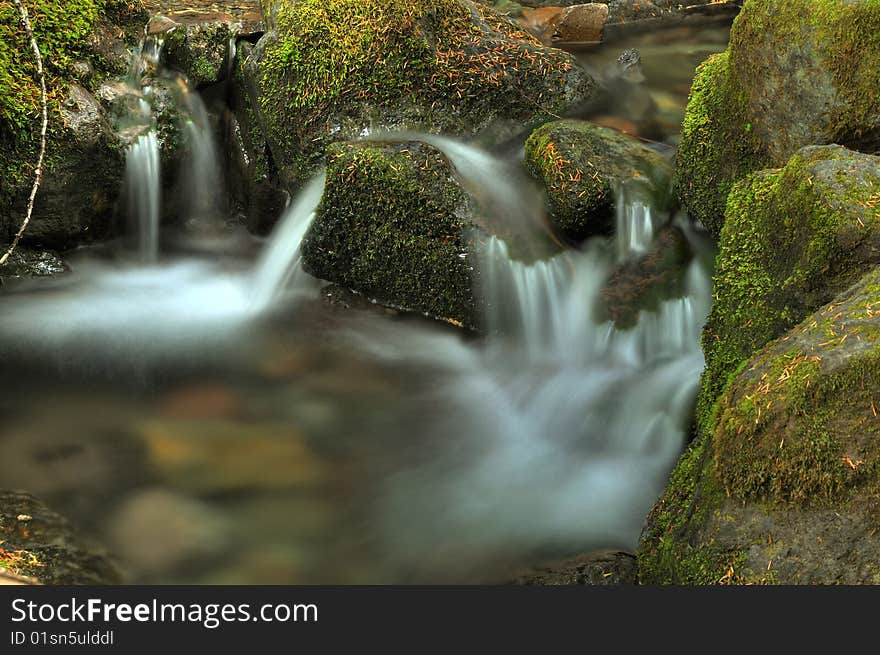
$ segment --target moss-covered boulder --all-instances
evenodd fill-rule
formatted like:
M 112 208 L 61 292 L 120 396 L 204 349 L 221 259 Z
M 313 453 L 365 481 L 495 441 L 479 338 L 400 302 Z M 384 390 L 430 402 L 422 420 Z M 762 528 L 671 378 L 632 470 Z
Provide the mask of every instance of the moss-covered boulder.
M 642 583 L 678 583 L 697 584 L 763 582 L 787 584 L 816 583 L 880 583 L 880 470 L 880 410 L 877 406 L 880 385 L 880 271 L 876 269 L 782 337 L 756 353 L 735 373 L 713 411 L 703 437 L 693 444 L 672 475 L 666 495 L 653 510 L 639 548 L 639 570 Z
M 32 243 L 60 248 L 107 235 L 113 228 L 114 209 L 123 174 L 124 157 L 120 143 L 114 138 L 107 114 L 94 94 L 105 80 L 126 71 L 128 48 L 137 43 L 147 18 L 138 2 L 125 0 L 83 0 L 76 2 L 40 0 L 28 4 L 30 17 L 45 65 L 49 100 L 49 132 L 43 180 L 26 237 Z M 0 8 L 0 177 L 0 243 L 9 242 L 23 220 L 34 175 L 39 147 L 41 123 L 39 81 L 34 57 L 14 4 L 5 2 Z
M 722 231 L 715 275 L 715 301 L 704 331 L 703 344 L 707 365 L 699 398 L 698 421 L 702 425 L 728 378 L 738 366 L 756 350 L 778 336 L 845 289 L 880 262 L 880 157 L 853 152 L 838 146 L 813 146 L 800 149 L 783 168 L 757 172 L 736 185 L 728 198 L 726 217 Z
M 314 222 L 303 244 L 303 266 L 308 273 L 363 293 L 386 304 L 420 312 L 468 326 L 473 326 L 477 323 L 472 276 L 475 263 L 470 240 L 477 237 L 473 206 L 467 195 L 455 180 L 452 168 L 442 153 L 430 146 L 419 143 L 384 144 L 363 142 L 335 144 L 328 151 L 327 176 L 323 199 Z
M 318 169 L 328 143 L 388 130 L 412 130 L 468 136 L 480 134 L 488 141 L 499 141 L 523 131 L 526 125 L 545 121 L 591 96 L 595 84 L 568 53 L 542 46 L 515 23 L 485 5 L 464 0 L 275 0 L 263 3 L 269 30 L 242 64 L 254 101 L 248 111 L 257 113 L 282 186 L 292 187 Z
M 0 573 L 10 573 L 20 581 L 44 584 L 108 584 L 121 582 L 119 573 L 106 556 L 85 545 L 66 520 L 33 496 L 20 492 L 0 490 Z
M 676 185 L 681 198 L 689 210 L 716 237 L 720 234 L 727 195 L 734 184 L 752 171 L 782 165 L 800 146 L 836 143 L 867 152 L 880 151 L 880 95 L 875 91 L 880 85 L 880 1 L 853 2 L 848 0 L 747 0 L 735 22 L 727 52 L 712 57 L 698 69 L 684 121 L 676 170 Z
M 617 187 L 631 179 L 641 179 L 648 183 L 656 197 L 658 208 L 665 208 L 671 167 L 665 157 L 629 136 L 585 121 L 563 120 L 545 124 L 532 133 L 526 143 L 526 159 L 529 169 L 546 187 L 553 225 L 561 235 L 575 242 L 579 242 L 592 235 L 613 233 L 615 221 L 615 195 Z

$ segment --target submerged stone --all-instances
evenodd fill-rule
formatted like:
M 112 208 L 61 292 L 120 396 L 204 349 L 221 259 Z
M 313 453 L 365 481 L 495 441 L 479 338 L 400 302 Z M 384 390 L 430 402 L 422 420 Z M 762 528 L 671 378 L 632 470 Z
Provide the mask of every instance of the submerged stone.
M 735 22 L 727 52 L 712 57 L 700 66 L 694 81 L 683 127 L 676 169 L 676 185 L 682 201 L 693 215 L 717 238 L 721 233 L 726 199 L 733 185 L 752 171 L 783 165 L 800 146 L 835 143 L 866 152 L 880 150 L 880 96 L 875 92 L 880 84 L 880 4 L 873 2 L 850 2 L 843 0 L 794 0 L 782 2 L 757 1 L 747 2 Z
M 546 187 L 551 213 L 551 221 L 560 234 L 572 241 L 579 242 L 590 236 L 613 233 L 615 210 L 615 191 L 618 186 L 633 179 L 645 180 L 657 199 L 657 209 L 668 209 L 668 184 L 671 174 L 671 166 L 663 156 L 629 136 L 585 121 L 564 120 L 549 123 L 533 131 L 526 144 L 526 159 L 529 169 Z
M 880 582 L 880 544 L 875 537 L 880 506 L 880 424 L 876 398 L 880 383 L 880 273 L 873 271 L 782 337 L 753 355 L 733 376 L 706 423 L 702 437 L 691 446 L 672 475 L 667 492 L 650 515 L 639 549 L 639 574 L 642 583 L 712 584 L 717 583 L 847 584 Z

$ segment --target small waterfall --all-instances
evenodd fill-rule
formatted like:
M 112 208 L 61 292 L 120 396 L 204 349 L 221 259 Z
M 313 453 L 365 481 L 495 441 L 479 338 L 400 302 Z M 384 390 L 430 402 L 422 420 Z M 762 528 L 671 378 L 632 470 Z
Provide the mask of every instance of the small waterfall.
M 186 193 L 183 201 L 186 208 L 186 215 L 192 220 L 207 224 L 215 221 L 219 213 L 218 199 L 223 187 L 220 162 L 210 119 L 204 103 L 199 94 L 183 84 L 180 91 L 181 101 L 187 115 L 184 124 L 188 152 L 185 175 Z
M 126 154 L 126 165 L 125 182 L 130 216 L 135 223 L 138 237 L 138 252 L 141 260 L 146 263 L 154 262 L 158 258 L 161 193 L 159 143 L 155 131 L 151 130 L 136 139 L 129 147 Z
M 252 300 L 254 310 L 265 310 L 284 290 L 299 270 L 301 262 L 301 244 L 312 223 L 323 193 L 325 178 L 323 172 L 307 183 L 289 206 L 273 231 L 265 248 L 255 267 L 252 280 L 253 289 Z
M 620 186 L 616 193 L 616 230 L 615 241 L 618 260 L 624 260 L 632 256 L 644 254 L 652 243 L 655 227 L 653 211 L 651 204 L 647 197 L 647 191 L 642 184 L 632 182 Z

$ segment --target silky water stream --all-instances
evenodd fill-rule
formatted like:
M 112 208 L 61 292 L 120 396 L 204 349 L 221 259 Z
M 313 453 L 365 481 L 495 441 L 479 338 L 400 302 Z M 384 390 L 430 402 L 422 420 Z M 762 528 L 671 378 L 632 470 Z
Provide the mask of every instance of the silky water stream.
M 509 579 L 517 567 L 598 548 L 634 549 L 642 525 L 688 435 L 702 360 L 698 336 L 711 299 L 705 243 L 684 218 L 657 213 L 643 195 L 621 188 L 616 239 L 598 239 L 529 264 L 511 257 L 504 240 L 491 237 L 478 257 L 487 336 L 477 338 L 431 321 L 334 306 L 322 299 L 321 283 L 302 272 L 299 248 L 322 197 L 323 177 L 311 181 L 292 202 L 258 255 L 204 251 L 198 256 L 169 255 L 158 232 L 160 173 L 154 133 L 147 128 L 128 151 L 127 195 L 138 241 L 128 257 L 100 258 L 87 251 L 74 254 L 68 276 L 16 285 L 0 295 L 0 354 L 7 370 L 0 391 L 1 486 L 31 490 L 71 518 L 95 544 L 110 549 L 131 581 L 154 583 L 351 583 L 497 581 Z M 640 312 L 633 328 L 620 330 L 602 316 L 602 289 L 613 268 L 649 250 L 656 232 L 675 218 L 695 255 L 684 274 L 683 293 Z M 541 197 L 506 173 L 518 165 L 449 138 L 424 137 L 449 157 L 463 185 L 487 211 L 529 222 L 543 221 Z M 194 137 L 191 176 L 217 176 L 216 148 Z M 212 211 L 209 201 L 197 196 L 185 211 L 199 218 Z

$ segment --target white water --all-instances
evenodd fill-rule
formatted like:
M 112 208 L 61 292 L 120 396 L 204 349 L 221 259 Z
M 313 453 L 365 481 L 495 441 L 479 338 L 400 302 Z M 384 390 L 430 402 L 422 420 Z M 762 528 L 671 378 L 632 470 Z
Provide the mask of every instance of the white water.
M 622 261 L 635 255 L 644 254 L 652 243 L 655 227 L 654 211 L 651 206 L 650 201 L 646 199 L 647 191 L 638 183 L 632 183 L 627 185 L 621 185 L 616 194 L 616 228 L 615 241 L 618 260 Z
M 159 246 L 159 230 L 161 199 L 161 189 L 159 145 L 155 131 L 151 130 L 136 139 L 129 147 L 126 154 L 126 167 L 125 182 L 128 201 L 129 215 L 135 223 L 138 237 L 138 251 L 141 262 L 148 263 L 157 261 Z
M 289 286 L 292 280 L 301 270 L 301 244 L 315 217 L 315 213 L 323 195 L 325 177 L 322 173 L 305 185 L 297 197 L 292 201 L 273 231 L 268 242 L 255 267 L 252 282 L 252 305 L 255 311 L 266 311 Z
M 183 200 L 186 216 L 205 225 L 217 222 L 220 216 L 219 200 L 222 196 L 222 177 L 220 167 L 220 162 L 210 119 L 200 95 L 185 85 L 180 94 L 181 102 L 186 113 L 184 127 L 188 152 L 185 163 Z

